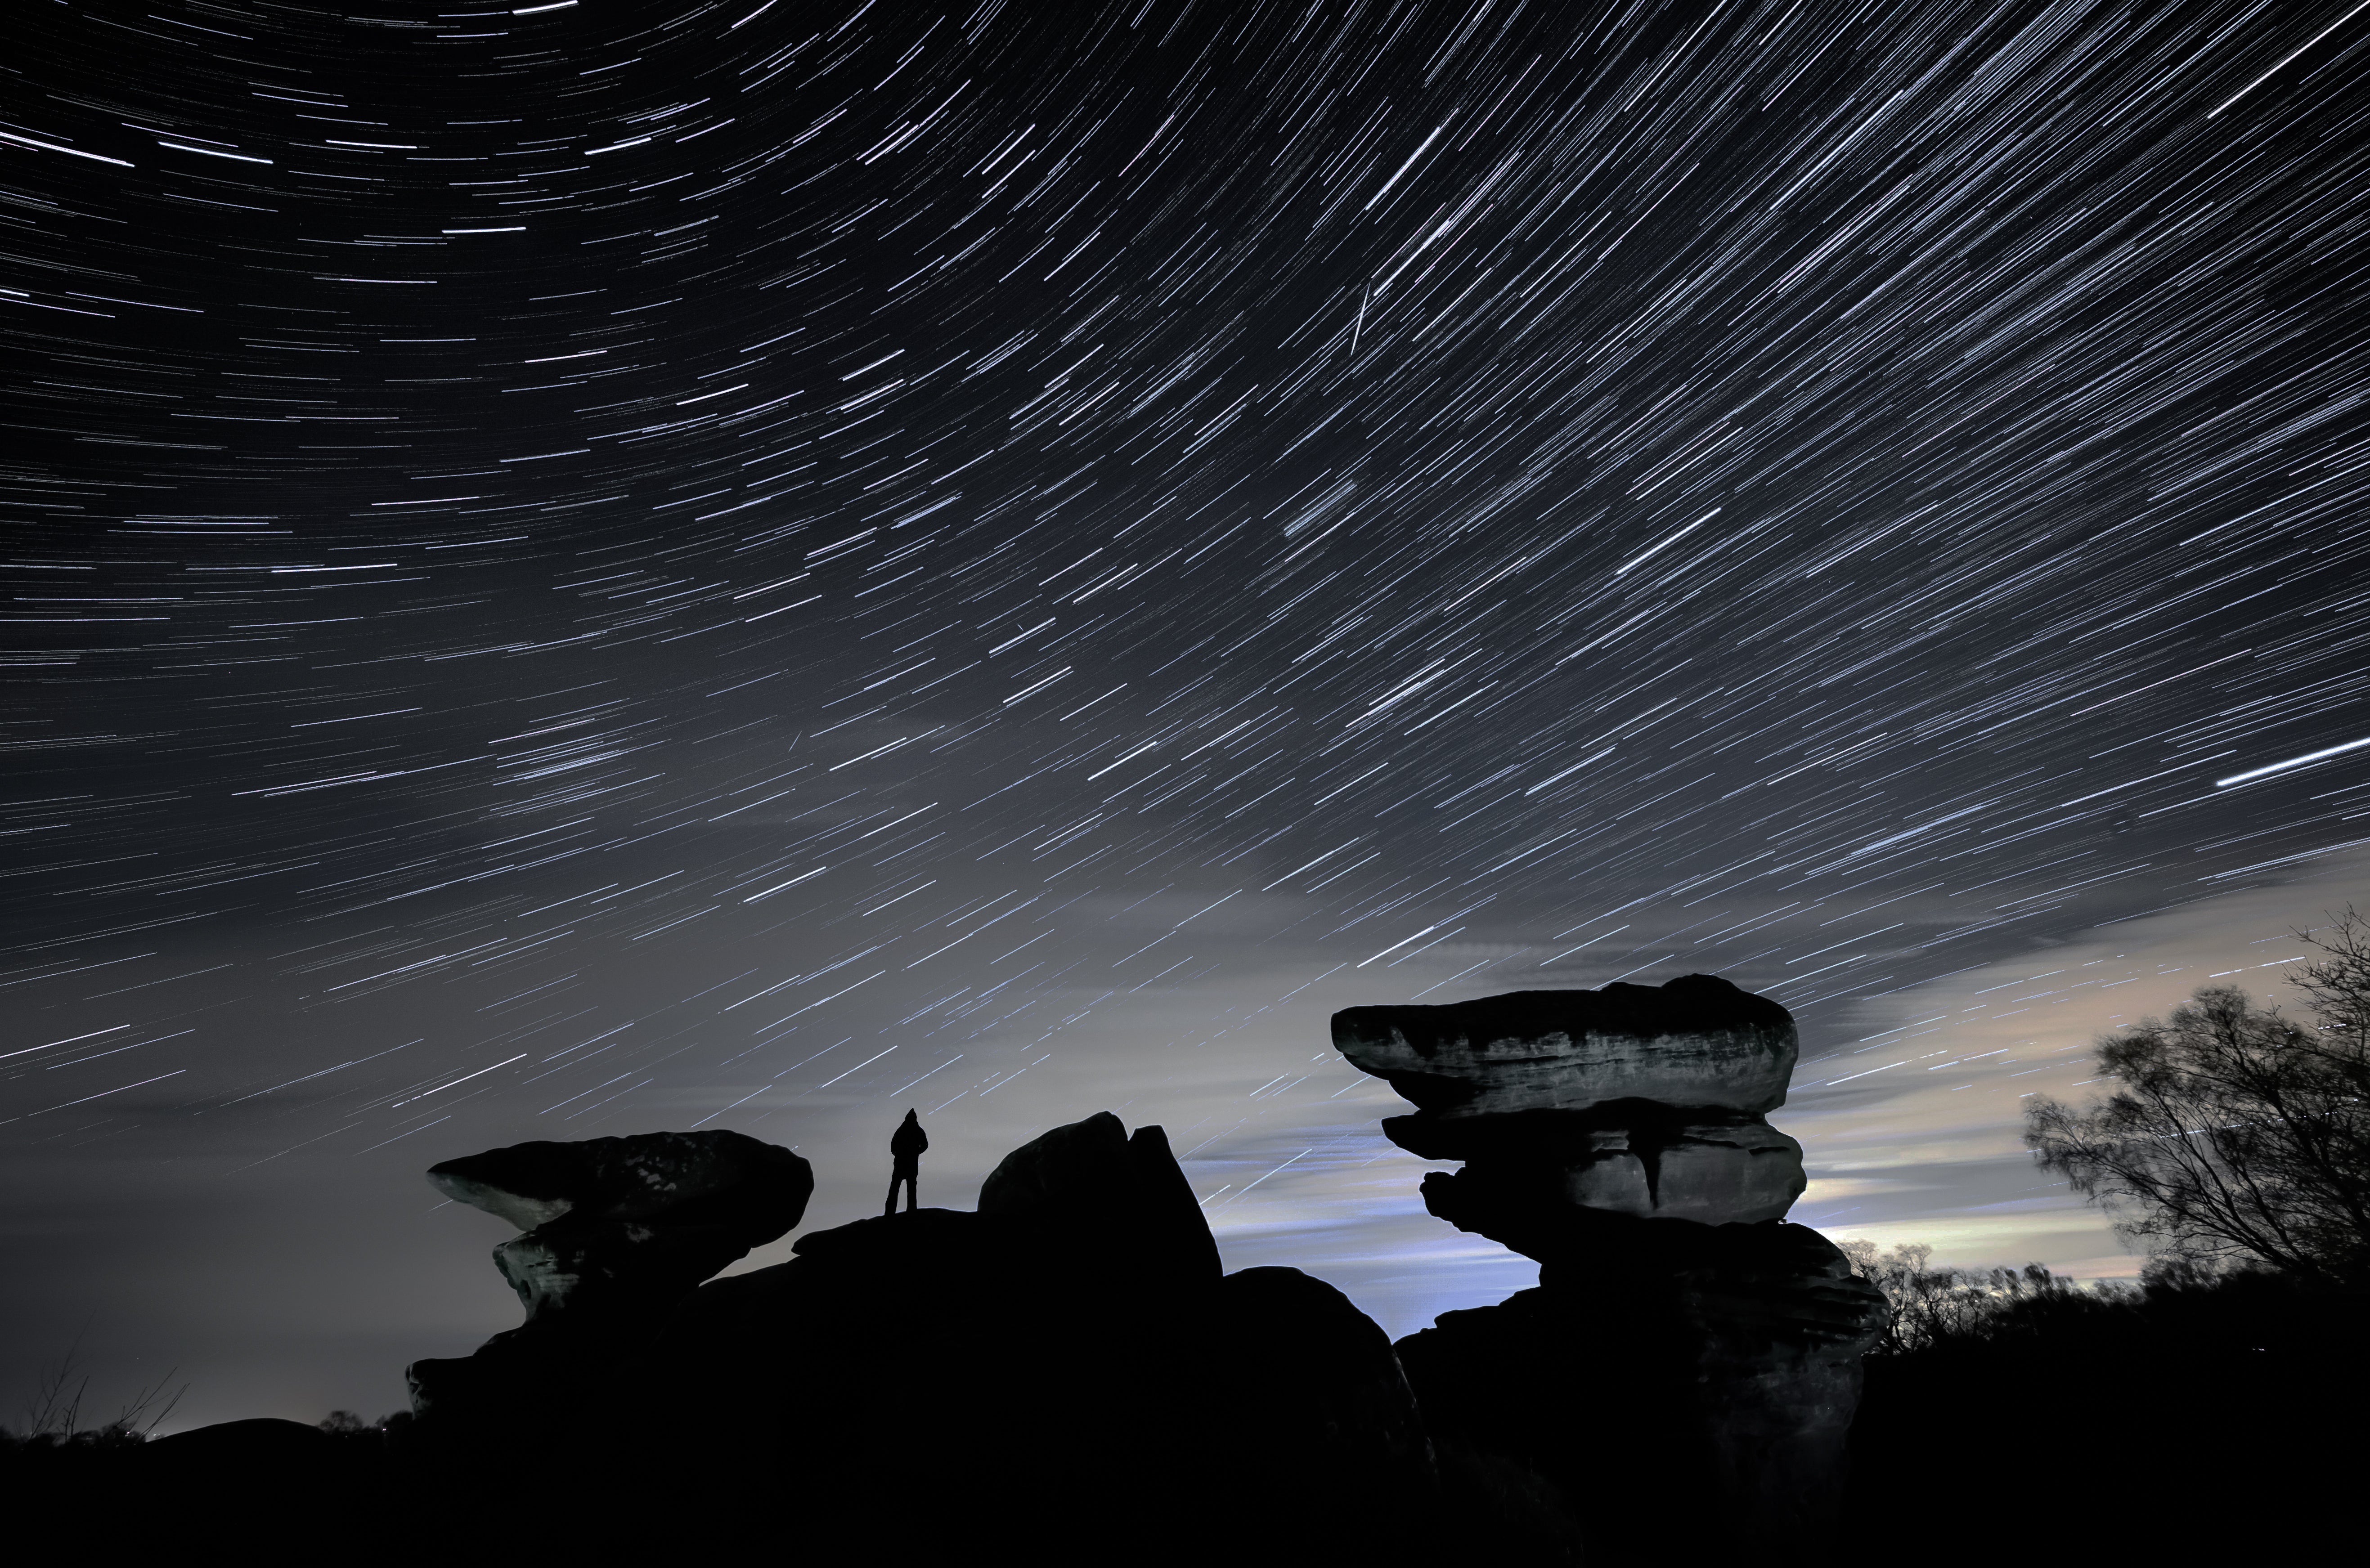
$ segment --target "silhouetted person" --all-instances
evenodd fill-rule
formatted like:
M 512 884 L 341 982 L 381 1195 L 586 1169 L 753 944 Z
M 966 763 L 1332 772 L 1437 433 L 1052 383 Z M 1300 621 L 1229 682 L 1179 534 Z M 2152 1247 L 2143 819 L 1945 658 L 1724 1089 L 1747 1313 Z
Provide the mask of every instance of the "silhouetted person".
M 883 1217 L 895 1214 L 899 1186 L 903 1185 L 905 1191 L 907 1212 L 913 1212 L 917 1206 L 917 1181 L 919 1158 L 928 1146 L 928 1140 L 914 1110 L 910 1109 L 892 1137 L 892 1177 Z

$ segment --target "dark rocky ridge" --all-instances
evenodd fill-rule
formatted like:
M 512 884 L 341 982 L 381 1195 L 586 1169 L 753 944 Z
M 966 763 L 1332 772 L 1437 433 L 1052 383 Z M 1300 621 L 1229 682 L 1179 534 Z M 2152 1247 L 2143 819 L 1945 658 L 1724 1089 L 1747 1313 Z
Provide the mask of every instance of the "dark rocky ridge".
M 811 1550 L 834 1555 L 869 1531 L 897 1557 L 965 1559 L 1023 1550 L 1056 1562 L 1101 1554 L 1128 1539 L 1130 1555 L 1167 1562 L 1226 1550 L 1237 1557 L 1352 1549 L 1394 1562 L 1411 1539 L 1435 1539 L 1441 1504 L 1436 1467 L 1412 1395 L 1386 1335 L 1335 1288 L 1292 1269 L 1222 1273 L 1214 1239 L 1162 1133 L 1103 1114 L 1050 1131 L 1008 1155 L 986 1181 L 978 1212 L 924 1207 L 803 1235 L 787 1263 L 683 1289 L 622 1355 L 613 1341 L 569 1362 L 568 1347 L 548 1347 L 576 1391 L 534 1403 L 424 1399 L 402 1446 L 424 1473 L 456 1478 L 532 1465 L 537 1485 L 579 1496 L 588 1477 L 616 1474 L 615 1431 L 662 1429 L 681 1436 L 663 1454 L 638 1456 L 622 1477 L 636 1503 L 608 1514 L 602 1539 L 613 1550 L 620 1528 L 670 1543 L 666 1521 L 745 1518 L 752 1498 L 777 1498 Z M 1291 1475 L 1232 1497 L 1214 1474 Z M 570 1427 L 547 1413 L 560 1408 L 600 1412 L 601 1420 Z
M 812 1175 L 794 1153 L 731 1133 L 665 1134 L 500 1149 L 435 1167 L 438 1188 L 523 1227 L 495 1256 L 527 1315 L 470 1356 L 413 1364 L 415 1414 L 370 1452 L 286 1422 L 236 1423 L 155 1444 L 140 1459 L 143 1496 L 198 1515 L 263 1477 L 361 1561 L 625 1560 L 725 1551 L 836 1560 L 1358 1561 L 1389 1564 L 1642 1563 L 1748 1552 L 1770 1562 L 1806 1562 L 1827 1546 L 1874 1294 L 1824 1237 L 1776 1219 L 1800 1187 L 1799 1150 L 1745 1106 L 1782 1102 L 1793 1027 L 1781 1008 L 1703 976 L 1662 987 L 1524 995 L 1456 1008 L 1358 1009 L 1336 1031 L 1386 1076 L 1404 1055 L 1463 1072 L 1466 1086 L 1386 1125 L 1403 1145 L 1467 1160 L 1423 1184 L 1432 1212 L 1541 1260 L 1541 1285 L 1496 1306 L 1450 1313 L 1396 1345 L 1337 1289 L 1292 1268 L 1224 1273 L 1213 1235 L 1162 1131 L 1099 1113 L 1013 1150 L 984 1182 L 978 1211 L 919 1208 L 805 1234 L 784 1264 L 726 1278 L 709 1276 L 801 1217 Z M 1708 1180 L 1761 1165 L 1775 1181 Z

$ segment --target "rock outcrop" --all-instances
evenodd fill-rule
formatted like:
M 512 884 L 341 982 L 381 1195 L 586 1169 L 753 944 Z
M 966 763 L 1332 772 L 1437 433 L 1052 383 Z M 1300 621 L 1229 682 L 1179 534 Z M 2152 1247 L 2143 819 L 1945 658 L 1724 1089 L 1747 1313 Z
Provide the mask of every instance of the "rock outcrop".
M 1063 1422 L 1144 1369 L 1147 1345 L 1156 1360 L 1169 1357 L 1222 1279 L 1214 1240 L 1159 1127 L 1139 1127 L 1133 1136 L 1109 1112 L 1053 1129 L 1007 1155 L 984 1185 L 977 1212 L 929 1207 L 867 1219 L 800 1237 L 790 1262 L 710 1282 L 685 1299 L 669 1318 L 656 1374 L 699 1403 L 697 1421 L 721 1426 L 793 1402 L 806 1419 L 855 1431 L 906 1419 L 926 1402 L 947 1441 L 1007 1448 L 994 1433 L 1039 1408 L 1060 1411 Z M 779 1356 L 773 1345 L 834 1345 L 829 1357 Z M 959 1435 L 973 1419 L 985 1424 L 969 1439 Z
M 1711 976 L 1687 976 L 1659 988 L 1617 984 L 1594 991 L 1525 992 L 1440 1007 L 1367 1007 L 1334 1015 L 1336 1047 L 1420 1107 L 1383 1124 L 1391 1139 L 1425 1158 L 1465 1161 L 1464 1171 L 1427 1174 L 1421 1189 L 1431 1213 L 1541 1261 L 1541 1285 L 1497 1306 L 1451 1313 L 1397 1346 L 1435 1437 L 1533 1464 L 1571 1500 L 1596 1555 L 1616 1562 L 1668 1555 L 1675 1539 L 1799 1553 L 1820 1536 L 1835 1508 L 1863 1355 L 1881 1321 L 1881 1298 L 1822 1235 L 1781 1219 L 1805 1185 L 1800 1145 L 1762 1118 L 1783 1102 L 1797 1047 L 1793 1021 L 1782 1007 Z
M 1412 1390 L 1386 1333 L 1338 1289 L 1296 1269 L 1266 1265 L 1237 1271 L 1220 1281 L 1203 1332 L 1202 1352 L 1217 1371 L 1225 1422 L 1239 1442 L 1246 1432 L 1292 1464 L 1326 1465 L 1333 1473 L 1332 1492 L 1341 1485 L 1422 1486 L 1432 1463 L 1429 1440 Z
M 494 1249 L 495 1264 L 527 1311 L 523 1326 L 494 1336 L 470 1357 L 416 1361 L 407 1371 L 416 1413 L 443 1420 L 564 1418 L 592 1379 L 591 1368 L 636 1353 L 671 1310 L 699 1285 L 757 1246 L 778 1238 L 799 1223 L 814 1185 L 809 1162 L 789 1150 L 733 1132 L 720 1130 L 515 1145 L 440 1163 L 428 1179 L 451 1197 L 509 1219 L 523 1232 Z
M 1390 1131 L 1406 1147 L 1467 1162 L 1425 1183 L 1432 1212 L 1541 1259 L 1541 1285 L 1497 1306 L 1451 1313 L 1398 1345 L 1334 1288 L 1291 1268 L 1223 1273 L 1214 1238 L 1163 1132 L 1103 1113 L 1050 1130 L 1008 1154 L 984 1181 L 977 1211 L 920 1208 L 804 1234 L 783 1265 L 699 1282 L 800 1219 L 813 1184 L 796 1155 L 726 1133 L 521 1146 L 436 1166 L 439 1188 L 523 1227 L 496 1254 L 528 1318 L 466 1358 L 414 1364 L 415 1420 L 399 1444 L 434 1485 L 500 1495 L 631 1499 L 558 1510 L 536 1539 L 562 1556 L 673 1550 L 685 1525 L 777 1498 L 787 1524 L 821 1539 L 875 1526 L 908 1556 L 1086 1558 L 1122 1540 L 1132 1555 L 1179 1562 L 1253 1551 L 1260 1560 L 1630 1562 L 1746 1549 L 1777 1561 L 1818 1534 L 1833 1505 L 1873 1297 L 1823 1237 L 1775 1219 L 1800 1186 L 1799 1150 L 1759 1117 L 1782 1100 L 1794 1035 L 1782 1008 L 1701 979 L 1457 1008 L 1363 1010 L 1336 1021 L 1346 1051 L 1419 1097 Z
M 809 1516 L 826 1509 L 895 1520 L 898 1553 L 969 1560 L 983 1556 L 980 1533 L 1024 1521 L 1028 1553 L 1048 1561 L 1088 1560 L 1117 1550 L 1163 1562 L 1373 1543 L 1428 1528 L 1432 1468 L 1414 1400 L 1386 1334 L 1337 1290 L 1295 1270 L 1263 1268 L 1222 1276 L 1215 1242 L 1161 1130 L 1102 1114 L 1052 1130 L 1010 1153 L 984 1183 L 977 1212 L 928 1207 L 806 1233 L 787 1263 L 709 1282 L 675 1309 L 644 1374 L 653 1418 L 704 1436 L 698 1472 L 680 1483 L 699 1495 L 736 1496 L 795 1475 Z
M 1131 1137 L 1117 1116 L 1103 1111 L 1083 1121 L 1057 1127 L 1008 1153 L 983 1183 L 977 1210 L 1027 1225 L 1099 1238 L 1104 1251 L 1124 1254 L 1123 1263 L 1168 1285 L 1187 1288 L 1212 1285 L 1223 1273 L 1214 1237 L 1160 1126 L 1142 1126 Z

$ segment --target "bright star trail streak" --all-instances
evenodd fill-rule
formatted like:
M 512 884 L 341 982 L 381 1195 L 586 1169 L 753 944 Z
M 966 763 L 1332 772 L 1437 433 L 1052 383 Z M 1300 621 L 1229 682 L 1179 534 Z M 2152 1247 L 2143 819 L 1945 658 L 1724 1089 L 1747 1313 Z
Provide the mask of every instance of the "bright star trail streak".
M 1167 1126 L 1232 1264 L 1292 1262 L 1338 1280 L 1398 1331 L 1507 1290 L 1518 1265 L 1421 1215 L 1413 1161 L 1375 1130 L 1398 1103 L 1330 1053 L 1333 1008 L 1718 971 L 1795 1010 L 1805 1063 L 1782 1124 L 1817 1133 L 1806 1219 L 1916 1224 L 2030 1187 L 2021 1155 L 1905 1153 L 1872 1185 L 1822 1150 L 1957 1095 L 1965 1127 L 2013 1128 L 2020 1096 L 2075 1091 L 2100 999 L 2203 978 L 2140 944 L 2200 910 L 2237 910 L 2225 966 L 2343 898 L 2370 841 L 2370 570 L 2368 9 L 2329 4 L 1662 3 L 582 4 L 441 11 L 183 0 L 21 8 L 0 112 L 0 331 L 6 332 L 5 853 L 0 1125 L 25 1257 L 0 1305 L 29 1357 L 97 1311 L 94 1346 L 205 1366 L 193 1413 L 393 1403 L 403 1359 L 456 1352 L 511 1319 L 471 1220 L 431 1210 L 421 1166 L 496 1143 L 711 1125 L 795 1144 L 818 1163 L 817 1224 L 865 1212 L 907 1093 L 931 1127 L 933 1201 L 963 1204 L 1004 1150 L 1098 1108 Z M 1991 1005 L 1948 990 L 2030 975 L 2059 1021 L 1961 1056 Z

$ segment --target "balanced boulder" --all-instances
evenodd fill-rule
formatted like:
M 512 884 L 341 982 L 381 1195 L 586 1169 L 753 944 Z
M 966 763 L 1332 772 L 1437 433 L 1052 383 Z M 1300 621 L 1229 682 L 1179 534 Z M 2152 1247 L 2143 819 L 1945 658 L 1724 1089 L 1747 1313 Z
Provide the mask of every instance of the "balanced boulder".
M 1762 1118 L 1783 1102 L 1798 1048 L 1795 1024 L 1783 1007 L 1716 977 L 1696 975 L 1654 987 L 1616 983 L 1597 990 L 1524 991 L 1444 1006 L 1356 1007 L 1333 1016 L 1334 1043 L 1347 1059 L 1420 1106 L 1415 1115 L 1385 1119 L 1386 1136 L 1424 1158 L 1461 1160 L 1495 1176 L 1497 1187 L 1591 1210 L 1712 1224 L 1780 1219 L 1806 1185 L 1800 1145 Z
M 978 1212 L 1039 1227 L 1059 1228 L 1077 1243 L 1104 1252 L 1135 1270 L 1189 1288 L 1216 1283 L 1222 1271 L 1215 1241 L 1160 1126 L 1139 1127 L 1131 1138 L 1120 1118 L 1108 1111 L 1051 1130 L 1007 1154 L 981 1185 Z
M 1783 1102 L 1798 1048 L 1794 1021 L 1781 1005 L 1711 976 L 1685 976 L 1658 988 L 1618 983 L 1595 990 L 1521 992 L 1446 1006 L 1359 1007 L 1334 1015 L 1336 1047 L 1419 1107 L 1382 1124 L 1394 1142 L 1427 1159 L 1463 1161 L 1463 1171 L 1429 1173 L 1421 1192 L 1432 1214 L 1541 1261 L 1541 1286 L 1497 1306 L 1450 1313 L 1397 1347 L 1435 1437 L 1539 1468 L 1586 1520 L 1593 1561 L 1627 1562 L 1668 1555 L 1677 1528 L 1689 1542 L 1795 1551 L 1819 1538 L 1835 1506 L 1863 1356 L 1883 1317 L 1882 1299 L 1819 1232 L 1781 1221 L 1806 1185 L 1800 1145 L 1763 1118 Z

